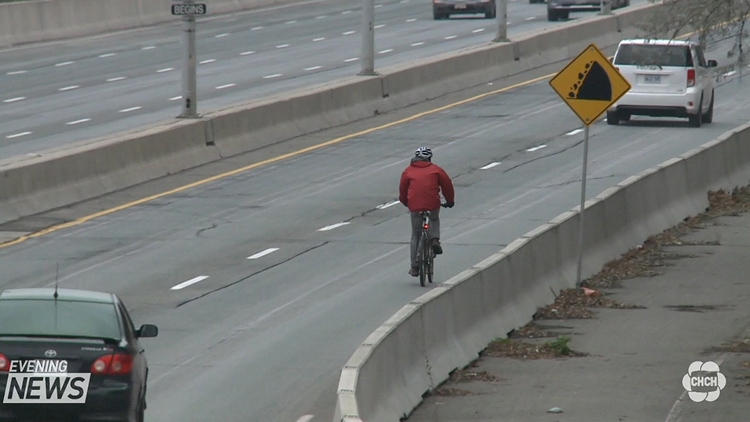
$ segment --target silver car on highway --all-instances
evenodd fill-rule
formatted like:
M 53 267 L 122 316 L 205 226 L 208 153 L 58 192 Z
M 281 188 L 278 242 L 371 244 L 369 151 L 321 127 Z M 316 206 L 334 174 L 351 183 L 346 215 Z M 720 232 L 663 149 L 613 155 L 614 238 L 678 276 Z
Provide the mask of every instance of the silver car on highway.
M 564 20 L 569 18 L 569 12 L 586 11 L 601 11 L 601 0 L 547 0 L 547 9 L 548 21 Z M 630 0 L 603 0 L 610 2 L 612 10 L 628 6 L 630 5 Z

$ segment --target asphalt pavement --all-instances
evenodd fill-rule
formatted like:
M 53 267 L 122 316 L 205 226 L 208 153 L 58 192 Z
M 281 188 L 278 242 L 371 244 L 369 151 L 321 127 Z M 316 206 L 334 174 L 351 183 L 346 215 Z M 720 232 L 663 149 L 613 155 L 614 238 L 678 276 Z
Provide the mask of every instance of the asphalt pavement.
M 138 129 L 174 119 L 182 111 L 181 82 L 185 51 L 180 20 L 176 16 L 174 22 L 136 30 L 0 50 L 0 159 L 38 152 L 72 143 Z M 352 1 L 333 0 L 292 5 L 197 19 L 197 110 L 201 113 L 279 93 L 358 74 L 360 67 L 362 19 L 360 5 Z M 496 20 L 470 15 L 435 22 L 430 3 L 414 0 L 377 0 L 375 5 L 376 69 L 492 41 L 497 31 Z M 508 36 L 566 23 L 546 21 L 546 5 L 510 0 L 508 8 Z M 594 13 L 571 14 L 572 19 L 583 19 Z
M 411 422 L 488 422 L 492 421 L 537 422 L 596 422 L 611 421 L 634 422 L 745 422 L 750 414 L 750 288 L 747 254 L 750 244 L 750 214 L 731 217 L 721 217 L 707 227 L 683 238 L 684 245 L 666 247 L 668 265 L 655 269 L 662 274 L 655 277 L 641 277 L 622 282 L 622 288 L 605 290 L 609 298 L 624 303 L 640 305 L 646 309 L 595 309 L 596 318 L 585 320 L 544 320 L 537 323 L 571 339 L 570 348 L 590 356 L 558 359 L 525 360 L 508 358 L 484 357 L 467 371 L 488 380 L 486 373 L 497 378 L 492 381 L 449 382 L 442 387 L 464 390 L 458 395 L 428 397 L 406 421 Z M 683 385 L 683 378 L 694 361 L 716 363 L 727 381 L 715 401 L 694 402 Z M 538 343 L 555 339 L 539 339 L 530 341 Z M 563 413 L 547 413 L 557 407 Z M 727 350 L 724 346 L 740 344 Z
M 521 76 L 472 89 L 390 114 L 308 136 L 201 167 L 80 204 L 0 226 L 5 238 L 54 226 L 52 230 L 0 250 L 1 288 L 48 286 L 54 282 L 56 264 L 60 263 L 60 287 L 104 289 L 121 295 L 137 323 L 156 323 L 161 335 L 145 342 L 151 367 L 147 416 L 149 421 L 296 421 L 311 414 L 313 422 L 332 420 L 335 391 L 341 367 L 366 336 L 410 300 L 427 291 L 407 275 L 409 223 L 405 208 L 395 203 L 399 177 L 417 146 L 432 146 L 436 161 L 453 177 L 457 190 L 456 207 L 441 214 L 445 253 L 436 260 L 436 283 L 442 282 L 491 255 L 522 234 L 578 204 L 583 135 L 579 121 L 545 81 L 522 84 Z M 590 130 L 588 197 L 594 196 L 631 175 L 702 144 L 750 119 L 750 87 L 731 79 L 717 89 L 714 123 L 691 129 L 685 120 L 637 119 L 617 127 L 598 122 Z M 343 142 L 303 153 L 293 151 L 399 120 L 399 124 L 355 136 Z M 168 190 L 249 165 L 257 165 L 246 171 L 164 194 Z M 495 94 L 466 103 L 428 112 L 472 96 L 491 92 Z M 523 78 L 532 78 L 558 71 L 563 64 L 528 73 Z M 146 196 L 152 198 L 137 205 L 122 205 Z

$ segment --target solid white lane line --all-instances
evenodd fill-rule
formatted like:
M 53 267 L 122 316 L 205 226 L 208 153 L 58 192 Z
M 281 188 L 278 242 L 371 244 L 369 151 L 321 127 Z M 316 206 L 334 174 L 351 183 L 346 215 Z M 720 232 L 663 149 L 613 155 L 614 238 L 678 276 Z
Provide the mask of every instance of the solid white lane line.
M 493 162 L 491 163 L 479 168 L 484 170 L 489 169 L 495 167 L 501 164 L 500 162 Z
M 320 229 L 317 230 L 319 231 L 327 231 L 335 229 L 339 227 L 340 227 L 351 224 L 348 222 L 343 222 L 339 223 L 324 227 Z
M 249 259 L 257 259 L 262 257 L 279 250 L 279 248 L 269 248 L 265 250 L 257 253 L 246 258 Z
M 15 97 L 17 98 L 13 98 L 5 100 L 4 99 L 4 103 L 10 103 L 24 100 L 27 97 Z
M 72 61 L 66 61 L 68 62 L 63 62 L 55 64 L 56 67 L 65 66 L 75 63 Z
M 378 53 L 380 54 L 385 54 L 393 51 L 393 49 L 385 49 L 387 50 L 383 50 Z
M 303 69 L 306 71 L 310 71 L 320 69 L 323 67 L 321 66 L 312 66 L 314 67 L 310 67 Z
M 202 64 L 206 64 L 211 63 L 216 61 L 216 59 L 209 59 L 201 61 L 198 63 Z
M 449 35 L 451 36 L 447 36 L 443 39 L 447 40 L 454 39 L 458 37 L 455 35 Z
M 157 73 L 161 73 L 168 72 L 174 70 L 174 68 L 165 68 L 163 69 L 157 70 Z
M 74 86 L 70 86 L 64 87 L 59 89 L 59 91 L 66 91 L 79 88 L 81 87 L 77 85 L 72 85 Z
M 579 133 L 584 131 L 584 129 L 579 129 L 581 128 L 577 129 L 576 129 L 570 132 L 566 133 L 566 135 L 571 136 Z
M 209 278 L 209 276 L 199 276 L 179 284 L 172 287 L 171 290 L 179 290 Z
M 400 203 L 400 201 L 396 200 L 397 201 L 393 201 L 383 204 L 377 206 L 376 209 L 385 209 L 393 206 Z
M 424 42 L 415 42 L 417 43 L 412 43 L 411 46 L 414 47 L 424 45 Z
M 230 34 L 226 33 L 221 33 L 223 34 L 219 34 L 215 36 L 217 38 L 221 38 L 226 37 Z
M 90 118 L 86 118 L 78 120 L 77 120 L 65 123 L 68 125 L 74 125 L 87 122 L 91 120 Z
M 27 73 L 27 71 L 25 70 L 18 70 L 20 71 L 15 71 L 7 72 L 6 75 L 15 75 Z
M 107 54 L 102 54 L 97 57 L 104 58 L 111 57 L 117 54 L 115 53 L 105 53 Z
M 227 84 L 219 86 L 216 87 L 217 91 L 218 90 L 229 88 L 237 85 L 233 83 L 230 84 Z
M 241 57 L 242 56 L 250 55 L 256 53 L 253 51 L 248 51 L 240 53 Z
M 7 139 L 11 139 L 19 137 L 28 135 L 32 133 L 33 132 L 23 132 L 10 135 L 6 136 Z
M 542 145 L 540 146 L 539 146 L 527 149 L 528 152 L 533 152 L 546 147 L 546 145 Z
M 281 45 L 277 45 L 276 48 L 278 49 L 285 48 L 291 46 L 288 44 L 283 44 Z
M 358 58 L 348 58 L 350 59 L 345 59 L 344 62 L 352 62 L 360 59 Z
M 113 78 L 107 79 L 107 82 L 113 82 L 122 80 L 127 79 L 124 77 L 117 77 Z
M 137 106 L 133 107 L 132 107 L 120 110 L 119 112 L 122 113 L 126 113 L 132 111 L 138 110 L 142 108 L 143 107 Z
M 341 34 L 343 35 L 350 35 L 356 33 L 356 31 L 347 31 L 343 33 Z
M 479 33 L 485 31 L 485 29 L 483 28 L 478 28 L 480 29 L 476 29 L 471 32 L 473 33 Z
M 170 101 L 174 101 L 182 99 L 182 96 L 175 96 L 177 97 L 173 97 L 168 100 Z
M 145 46 L 147 47 L 143 47 L 142 50 L 149 50 L 157 48 L 154 46 Z
M 284 75 L 282 74 L 271 74 L 273 75 L 269 75 L 262 77 L 265 79 L 270 79 L 280 77 Z
M 313 42 L 317 42 L 322 41 L 326 39 L 325 37 L 319 37 L 321 38 L 317 38 L 313 39 Z

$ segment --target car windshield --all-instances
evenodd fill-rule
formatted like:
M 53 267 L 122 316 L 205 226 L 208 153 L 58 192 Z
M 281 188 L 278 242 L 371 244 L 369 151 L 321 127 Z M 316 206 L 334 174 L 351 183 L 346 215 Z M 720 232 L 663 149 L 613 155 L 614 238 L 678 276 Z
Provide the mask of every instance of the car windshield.
M 679 67 L 693 67 L 693 62 L 689 47 L 682 45 L 651 45 L 625 44 L 620 46 L 616 54 L 614 65 L 621 65 L 668 66 Z
M 0 300 L 0 335 L 64 336 L 115 339 L 121 338 L 121 334 L 115 308 L 113 304 L 87 302 L 79 301 L 24 299 Z

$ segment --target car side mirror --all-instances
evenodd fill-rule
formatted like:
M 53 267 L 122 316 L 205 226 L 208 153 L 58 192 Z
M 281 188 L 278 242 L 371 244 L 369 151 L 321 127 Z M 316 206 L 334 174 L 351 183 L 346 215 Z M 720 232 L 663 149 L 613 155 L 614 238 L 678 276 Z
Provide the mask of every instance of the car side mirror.
M 158 327 L 154 325 L 148 324 L 143 324 L 136 333 L 138 338 L 150 338 L 158 336 Z
M 709 68 L 713 67 L 717 67 L 718 65 L 717 61 L 715 60 L 708 60 L 708 66 Z

